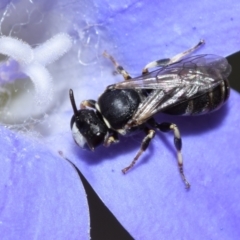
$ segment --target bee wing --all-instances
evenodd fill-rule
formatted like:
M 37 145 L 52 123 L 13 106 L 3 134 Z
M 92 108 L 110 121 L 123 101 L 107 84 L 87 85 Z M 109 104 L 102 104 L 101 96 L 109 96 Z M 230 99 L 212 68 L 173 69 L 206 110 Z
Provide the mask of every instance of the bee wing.
M 109 88 L 118 89 L 158 89 L 167 90 L 177 87 L 181 88 L 187 85 L 194 86 L 192 85 L 201 87 L 202 91 L 213 88 L 219 84 L 222 80 L 227 78 L 231 71 L 231 67 L 225 58 L 215 55 L 207 54 L 202 55 L 198 55 L 185 58 L 177 62 L 160 68 L 154 71 L 132 79 L 114 84 L 109 86 Z
M 112 85 L 114 88 L 127 89 L 125 88 L 138 89 L 150 89 L 152 90 L 146 98 L 139 106 L 132 118 L 133 124 L 131 125 L 140 125 L 146 121 L 158 112 L 187 100 L 194 98 L 201 95 L 219 85 L 221 81 L 227 78 L 231 71 L 231 67 L 225 58 L 214 55 L 196 55 L 198 56 L 187 57 L 180 61 L 149 73 L 137 78 Z
M 192 96 L 196 92 L 198 92 L 198 87 L 191 86 L 193 87 L 187 86 L 189 87 L 181 88 L 173 88 L 168 91 L 168 92 L 161 90 L 157 89 L 152 91 L 146 98 L 139 106 L 137 110 L 132 117 L 132 121 L 131 126 L 135 126 L 140 125 L 148 120 L 154 115 L 159 112 L 164 110 L 165 109 L 180 103 L 188 99 L 187 95 Z

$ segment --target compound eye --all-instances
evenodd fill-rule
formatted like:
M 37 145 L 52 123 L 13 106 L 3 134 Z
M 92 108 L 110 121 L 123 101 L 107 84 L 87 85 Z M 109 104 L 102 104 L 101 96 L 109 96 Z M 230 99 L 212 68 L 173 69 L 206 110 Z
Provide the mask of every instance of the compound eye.
M 86 139 L 81 133 L 77 127 L 75 121 L 72 126 L 72 135 L 74 139 L 74 140 L 78 146 L 82 148 L 88 150 L 92 150 L 89 147 Z

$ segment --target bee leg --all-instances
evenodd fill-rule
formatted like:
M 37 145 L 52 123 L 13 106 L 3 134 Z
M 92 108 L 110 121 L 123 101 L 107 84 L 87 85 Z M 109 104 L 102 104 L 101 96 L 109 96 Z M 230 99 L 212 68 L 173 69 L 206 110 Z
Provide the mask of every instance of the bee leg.
M 154 137 L 155 135 L 155 131 L 152 129 L 150 129 L 146 128 L 145 131 L 146 131 L 146 135 L 142 141 L 140 149 L 129 166 L 123 169 L 122 170 L 122 171 L 124 174 L 134 166 L 136 162 L 142 154 L 147 148 L 149 145 L 149 144 Z
M 142 74 L 144 74 L 148 73 L 148 69 L 150 68 L 161 67 L 172 64 L 179 61 L 180 60 L 184 57 L 190 54 L 194 51 L 196 50 L 206 42 L 204 40 L 200 40 L 198 44 L 191 48 L 183 52 L 178 54 L 171 58 L 166 59 L 162 59 L 148 63 L 143 69 L 142 72 Z
M 117 62 L 114 58 L 105 51 L 104 50 L 103 56 L 111 60 L 111 61 L 115 67 L 118 73 L 119 73 L 123 76 L 125 80 L 127 80 L 131 79 L 131 77 L 127 71 Z
M 87 107 L 95 109 L 95 107 L 96 101 L 94 100 L 86 100 L 82 101 L 80 105 L 80 109 L 86 109 Z
M 177 156 L 179 171 L 182 178 L 185 184 L 187 189 L 191 188 L 190 187 L 190 185 L 185 176 L 183 169 L 183 160 L 181 152 L 182 144 L 181 135 L 180 137 L 180 132 L 176 124 L 172 123 L 170 123 L 164 122 L 159 124 L 155 122 L 155 124 L 154 124 L 156 128 L 163 132 L 173 131 L 174 137 L 174 144 L 177 151 Z
M 117 132 L 113 132 L 111 135 L 107 136 L 107 137 L 104 141 L 104 146 L 107 147 L 108 147 L 112 144 L 120 142 L 119 141 Z

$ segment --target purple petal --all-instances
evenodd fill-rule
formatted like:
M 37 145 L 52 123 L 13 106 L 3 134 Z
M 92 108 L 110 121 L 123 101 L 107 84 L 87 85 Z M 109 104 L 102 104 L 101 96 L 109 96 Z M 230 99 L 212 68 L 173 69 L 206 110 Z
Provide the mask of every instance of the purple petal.
M 160 58 L 170 57 L 179 52 L 185 50 L 196 43 L 201 39 L 205 39 L 207 44 L 203 51 L 210 53 L 215 53 L 223 56 L 233 53 L 239 49 L 240 42 L 238 29 L 240 17 L 238 13 L 240 7 L 240 3 L 234 0 L 226 2 L 221 0 L 213 2 L 191 1 L 180 2 L 176 0 L 166 1 L 160 2 L 156 0 L 150 3 L 146 1 L 139 2 L 135 2 L 128 0 L 114 3 L 107 1 L 96 3 L 99 8 L 98 15 L 99 20 L 109 31 L 110 39 L 123 55 L 125 62 L 127 61 L 134 70 L 141 68 L 149 61 Z M 136 62 L 136 54 L 141 57 Z
M 69 23 L 64 26 L 76 39 L 76 47 L 80 54 L 76 58 L 76 51 L 69 57 L 69 61 L 57 66 L 53 75 L 58 81 L 67 79 L 66 83 L 56 84 L 56 87 L 60 86 L 63 94 L 59 94 L 58 104 L 55 119 L 48 122 L 49 129 L 55 134 L 46 138 L 46 142 L 56 151 L 60 150 L 77 165 L 105 203 L 124 226 L 135 238 L 162 239 L 182 238 L 187 239 L 201 239 L 206 238 L 221 239 L 237 239 L 240 235 L 237 227 L 239 223 L 239 198 L 236 190 L 239 185 L 239 169 L 237 161 L 239 155 L 237 141 L 239 135 L 237 129 L 240 118 L 238 113 L 239 105 L 239 95 L 233 92 L 227 106 L 215 114 L 194 118 L 168 118 L 178 124 L 182 133 L 185 173 L 192 185 L 192 190 L 186 192 L 181 181 L 176 164 L 175 150 L 172 144 L 172 135 L 159 134 L 161 140 L 157 135 L 150 147 L 131 172 L 124 177 L 120 170 L 129 164 L 139 147 L 143 134 L 135 138 L 121 139 L 121 143 L 108 149 L 100 148 L 94 153 L 85 152 L 78 148 L 73 141 L 68 127 L 72 112 L 70 104 L 63 104 L 62 99 L 68 100 L 67 95 L 68 88 L 74 88 L 77 102 L 90 98 L 96 98 L 107 86 L 117 80 L 110 73 L 114 68 L 105 60 L 101 60 L 100 54 L 106 49 L 128 70 L 139 75 L 144 65 L 153 60 L 173 56 L 195 44 L 203 37 L 208 44 L 199 52 L 212 53 L 225 56 L 239 49 L 239 3 L 233 0 L 229 2 L 193 2 L 189 1 L 182 3 L 178 1 L 156 2 L 139 2 L 133 3 L 129 1 L 119 2 L 97 1 L 92 5 L 73 3 L 67 1 L 51 2 L 51 8 L 49 4 L 43 4 L 46 9 L 56 10 L 64 13 Z M 39 38 L 39 34 L 32 35 L 35 43 L 43 42 L 47 34 Z M 92 58 L 87 67 L 80 68 L 84 61 Z M 91 25 L 87 30 L 89 34 L 82 30 L 87 24 Z M 37 20 L 27 33 L 36 28 Z M 91 38 L 91 29 L 96 30 Z M 167 118 L 160 115 L 159 121 Z M 37 31 L 42 34 L 49 31 Z M 86 54 L 81 54 L 84 49 Z M 79 58 L 83 55 L 86 59 Z M 24 29 L 20 34 L 24 35 Z
M 20 79 L 26 77 L 25 74 L 21 73 L 19 70 L 19 63 L 12 59 L 9 59 L 8 61 L 0 63 L 0 85 L 1 85 L 8 82 L 9 83 L 13 82 L 17 79 Z
M 121 172 L 122 168 L 128 166 L 139 148 L 143 135 L 128 138 L 122 138 L 120 143 L 107 149 L 103 148 L 96 149 L 95 153 L 88 153 L 76 147 L 68 131 L 60 140 L 60 133 L 52 138 L 51 142 L 55 142 L 80 169 L 104 202 L 117 218 L 130 233 L 136 239 L 169 239 L 223 239 L 236 239 L 240 237 L 240 232 L 237 227 L 240 223 L 239 213 L 240 207 L 240 197 L 236 190 L 240 184 L 238 160 L 239 156 L 238 143 L 239 136 L 238 125 L 240 120 L 239 109 L 240 96 L 233 91 L 228 104 L 219 111 L 210 115 L 192 118 L 188 118 L 159 116 L 158 121 L 171 121 L 177 123 L 182 133 L 183 143 L 184 167 L 186 176 L 192 185 L 191 191 L 186 191 L 179 175 L 176 160 L 172 134 L 157 134 L 152 144 L 133 169 L 125 177 Z M 121 54 L 112 53 L 119 62 L 131 72 L 140 74 L 142 67 L 150 61 L 161 58 L 170 57 L 194 45 L 202 38 L 206 40 L 206 45 L 198 53 L 212 53 L 225 56 L 239 49 L 239 40 L 236 36 L 240 18 L 239 14 L 234 9 L 239 9 L 239 3 L 233 2 L 194 2 L 182 3 L 175 1 L 163 3 L 146 2 L 132 3 L 126 1 L 119 3 L 96 3 L 99 9 L 97 17 L 106 29 L 110 41 L 117 47 L 117 51 Z M 76 82 L 75 94 L 77 102 L 95 97 L 102 92 L 107 85 L 117 80 L 107 74 L 113 67 L 101 72 L 104 76 L 94 80 L 95 75 L 92 71 L 79 90 L 79 82 Z M 57 124 L 61 126 L 66 126 L 66 116 L 73 113 L 70 106 L 68 111 Z M 98 69 L 93 65 L 93 69 Z
M 62 158 L 46 149 L 46 146 L 32 139 L 28 139 L 18 134 L 15 134 L 3 128 L 0 129 L 1 137 L 0 141 L 1 147 L 1 156 L 0 167 L 1 171 L 0 186 L 0 205 L 1 209 L 0 218 L 0 239 L 87 239 L 89 234 L 89 218 L 88 207 L 83 187 L 77 173 L 70 163 Z
M 0 9 L 2 9 L 6 8 L 6 6 L 12 1 L 10 0 L 2 0 L 0 3 Z

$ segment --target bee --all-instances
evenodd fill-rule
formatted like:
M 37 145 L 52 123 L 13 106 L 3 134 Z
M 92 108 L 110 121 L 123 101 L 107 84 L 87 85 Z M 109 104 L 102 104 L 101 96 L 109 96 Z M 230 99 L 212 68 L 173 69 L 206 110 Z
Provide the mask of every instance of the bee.
M 225 103 L 229 96 L 230 92 L 230 88 L 227 78 L 231 71 L 231 67 L 225 58 L 215 55 L 207 54 L 188 56 L 205 43 L 202 39 L 197 45 L 171 58 L 154 61 L 146 65 L 142 71 L 142 75 L 138 77 L 132 78 L 128 73 L 112 56 L 105 52 L 104 56 L 110 59 L 119 73 L 123 76 L 124 81 L 109 85 L 97 100 L 86 100 L 81 103 L 79 110 L 77 109 L 72 88 L 69 91 L 70 100 L 74 113 L 71 120 L 72 135 L 75 141 L 81 148 L 88 149 L 92 151 L 98 146 L 102 144 L 107 147 L 114 143 L 119 142 L 118 135 L 128 136 L 144 130 L 145 136 L 142 141 L 140 148 L 129 166 L 125 167 L 121 172 L 125 173 L 133 167 L 142 154 L 148 147 L 155 134 L 156 130 L 163 132 L 172 132 L 174 137 L 174 145 L 176 149 L 178 166 L 181 177 L 187 189 L 191 187 L 186 178 L 183 170 L 182 143 L 180 132 L 176 124 L 171 122 L 165 122 L 159 123 L 154 120 L 154 116 L 159 112 L 174 115 L 194 115 L 205 114 L 217 110 Z M 157 68 L 150 72 L 149 68 Z

